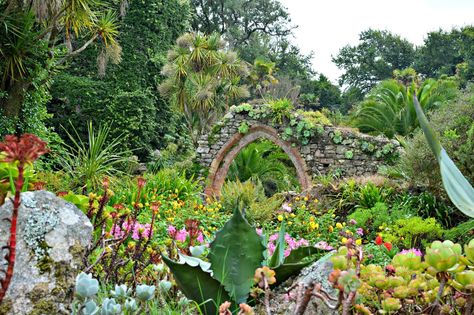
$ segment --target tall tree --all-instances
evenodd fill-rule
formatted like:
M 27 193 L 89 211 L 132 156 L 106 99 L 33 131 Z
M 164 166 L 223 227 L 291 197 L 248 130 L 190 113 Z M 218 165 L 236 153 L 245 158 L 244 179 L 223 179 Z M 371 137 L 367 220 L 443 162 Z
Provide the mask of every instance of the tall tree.
M 237 47 L 241 45 L 247 44 L 254 34 L 265 34 L 275 37 L 283 37 L 291 34 L 290 18 L 286 9 L 276 0 L 261 0 L 257 1 L 251 0 L 191 0 L 194 10 L 194 17 L 192 23 L 193 30 L 202 32 L 206 34 L 217 33 L 221 34 L 232 47 Z
M 0 70 L 2 74 L 0 85 L 1 91 L 0 103 L 4 119 L 10 121 L 10 126 L 4 126 L 3 132 L 12 130 L 12 126 L 16 126 L 16 132 L 22 132 L 25 127 L 22 123 L 23 115 L 40 115 L 40 113 L 25 112 L 23 106 L 27 96 L 32 97 L 31 93 L 42 88 L 45 84 L 50 83 L 51 75 L 56 69 L 68 59 L 77 56 L 94 43 L 100 45 L 104 51 L 115 51 L 113 61 L 119 62 L 120 58 L 120 49 L 116 40 L 118 34 L 117 19 L 117 14 L 106 9 L 116 7 L 118 1 L 106 2 L 98 0 L 25 1 L 15 0 L 0 1 Z M 44 94 L 49 91 L 43 89 Z
M 167 79 L 161 83 L 159 88 L 161 93 L 169 98 L 172 103 L 184 113 L 189 132 L 195 145 L 203 132 L 207 130 L 212 122 L 239 98 L 250 96 L 247 88 L 240 83 L 241 78 L 249 76 L 246 64 L 240 60 L 235 52 L 224 49 L 225 44 L 217 33 L 208 36 L 195 33 L 186 33 L 177 39 L 176 44 L 168 53 L 168 62 L 161 71 Z
M 122 22 L 119 40 L 123 49 L 121 65 L 110 65 L 104 73 L 98 73 L 97 64 L 102 61 L 96 58 L 99 48 L 95 47 L 77 58 L 66 71 L 57 78 L 52 88 L 53 99 L 48 106 L 54 117 L 50 121 L 65 138 L 65 134 L 60 126 L 68 127 L 70 121 L 82 137 L 86 138 L 88 121 L 92 120 L 96 127 L 104 123 L 111 123 L 111 137 L 124 136 L 123 146 L 134 151 L 141 159 L 146 159 L 150 151 L 166 145 L 166 141 L 176 142 L 179 135 L 180 117 L 158 92 L 158 85 L 164 80 L 160 72 L 165 63 L 167 52 L 179 36 L 189 28 L 190 6 L 186 1 L 168 0 L 134 0 L 130 2 Z
M 387 31 L 374 30 L 370 29 L 362 32 L 359 36 L 360 43 L 355 46 L 346 46 L 341 49 L 336 57 L 333 57 L 333 62 L 341 69 L 345 71 L 338 82 L 342 85 L 346 85 L 358 88 L 364 93 L 368 92 L 372 87 L 382 80 L 390 78 L 394 70 L 399 69 L 404 69 L 412 65 L 415 53 L 413 45 L 404 39 Z

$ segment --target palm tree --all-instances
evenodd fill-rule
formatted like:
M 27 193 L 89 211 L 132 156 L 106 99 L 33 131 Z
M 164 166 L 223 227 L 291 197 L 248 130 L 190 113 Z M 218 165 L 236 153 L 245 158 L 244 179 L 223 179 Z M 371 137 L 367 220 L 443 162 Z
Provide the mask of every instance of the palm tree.
M 296 178 L 296 173 L 287 154 L 280 149 L 270 141 L 264 141 L 251 143 L 243 149 L 232 162 L 229 168 L 227 178 L 231 181 L 239 180 L 241 182 L 245 182 L 249 180 L 256 182 L 261 182 L 265 188 L 266 195 L 271 195 L 278 191 L 288 190 L 298 185 Z
M 429 111 L 440 106 L 444 102 L 454 98 L 457 89 L 455 81 L 447 79 L 442 79 L 438 80 L 430 79 L 425 80 L 419 87 L 414 81 L 407 86 L 396 80 L 392 79 L 383 81 L 371 91 L 365 100 L 359 105 L 354 114 L 353 123 L 360 131 L 373 134 L 382 134 L 390 138 L 398 136 L 406 136 L 410 134 L 418 127 L 418 123 L 413 102 L 413 94 L 416 93 L 422 107 L 425 111 Z
M 238 58 L 236 53 L 224 49 L 225 44 L 217 33 L 207 36 L 195 33 L 186 33 L 177 39 L 175 47 L 168 52 L 168 62 L 163 68 L 162 73 L 166 78 L 159 87 L 160 93 L 169 98 L 184 115 L 192 140 L 196 144 L 201 134 L 207 130 L 213 121 L 219 118 L 226 109 L 238 99 L 250 96 L 245 85 L 240 84 L 240 80 L 248 75 L 246 64 Z

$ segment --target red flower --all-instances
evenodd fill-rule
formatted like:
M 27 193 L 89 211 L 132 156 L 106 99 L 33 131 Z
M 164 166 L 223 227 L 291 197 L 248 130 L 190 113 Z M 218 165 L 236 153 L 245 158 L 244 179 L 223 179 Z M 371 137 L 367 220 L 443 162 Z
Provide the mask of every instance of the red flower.
M 3 158 L 3 162 L 11 162 L 18 161 L 25 164 L 34 162 L 37 159 L 42 155 L 50 151 L 49 150 L 46 143 L 36 136 L 32 134 L 24 134 L 19 138 L 13 135 L 6 135 L 3 143 L 0 143 L 0 151 L 5 151 L 3 152 L 7 155 Z
M 383 241 L 381 236 L 379 235 L 378 235 L 375 240 L 375 243 L 378 245 L 382 245 Z
M 392 248 L 392 244 L 388 242 L 385 242 L 384 245 L 389 252 Z

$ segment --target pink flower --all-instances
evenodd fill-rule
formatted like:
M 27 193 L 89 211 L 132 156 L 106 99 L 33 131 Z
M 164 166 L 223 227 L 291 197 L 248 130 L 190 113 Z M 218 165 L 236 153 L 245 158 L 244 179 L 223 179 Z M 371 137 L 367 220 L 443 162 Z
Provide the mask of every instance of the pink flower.
M 183 242 L 185 241 L 187 237 L 187 233 L 185 228 L 184 228 L 180 230 L 176 233 L 175 238 L 175 240 Z
M 274 234 L 269 237 L 269 241 L 272 242 L 278 239 L 279 235 L 280 234 L 276 233 Z
M 144 238 L 150 238 L 152 235 L 151 225 L 147 223 L 143 226 L 144 230 L 141 235 Z
M 118 225 L 114 224 L 113 225 L 110 232 L 114 238 L 123 238 L 125 236 L 125 232 L 123 231 L 122 230 Z
M 286 234 L 285 237 L 285 239 L 290 249 L 296 249 L 298 246 L 296 241 L 288 234 Z
M 174 238 L 176 233 L 176 229 L 173 225 L 169 225 L 167 229 L 168 235 L 173 238 Z
M 270 256 L 273 255 L 274 252 L 276 247 L 273 243 L 268 243 L 268 252 Z
M 290 255 L 291 251 L 291 249 L 287 249 L 285 250 L 284 251 L 284 257 L 288 257 Z
M 292 212 L 292 207 L 291 207 L 286 203 L 285 202 L 282 206 L 282 209 L 287 212 Z
M 352 219 L 348 222 L 352 225 L 358 224 L 357 223 L 357 221 L 353 219 Z
M 204 240 L 202 232 L 199 232 L 197 239 L 197 241 L 201 243 L 201 244 L 204 243 Z
M 364 233 L 362 228 L 358 228 L 356 231 L 356 232 L 358 235 L 363 236 L 364 234 Z
M 262 236 L 262 232 L 263 232 L 261 228 L 257 228 L 256 231 L 256 233 L 260 236 Z
M 315 247 L 323 250 L 333 250 L 334 248 L 328 244 L 328 243 L 324 241 L 321 241 L 316 244 L 315 243 Z
M 414 255 L 419 256 L 421 257 L 422 255 L 422 253 L 419 249 L 415 248 L 411 248 L 413 249 L 403 250 L 399 253 L 401 254 L 405 254 L 410 253 L 410 252 L 416 254 Z
M 309 242 L 303 238 L 298 241 L 297 242 L 297 247 L 304 246 L 308 246 L 309 244 Z

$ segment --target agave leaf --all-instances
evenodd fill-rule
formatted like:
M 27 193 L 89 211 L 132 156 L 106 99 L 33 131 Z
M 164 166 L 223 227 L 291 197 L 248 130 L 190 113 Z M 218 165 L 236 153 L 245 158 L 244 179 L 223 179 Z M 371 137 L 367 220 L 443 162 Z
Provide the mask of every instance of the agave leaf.
M 283 282 L 292 276 L 298 273 L 302 269 L 312 263 L 312 262 L 313 261 L 309 260 L 304 262 L 294 263 L 283 264 L 273 269 L 275 272 L 276 283 L 279 284 Z
M 449 197 L 455 206 L 463 213 L 470 217 L 474 217 L 474 189 L 447 154 L 445 150 L 441 145 L 435 133 L 432 129 L 415 95 L 414 96 L 414 104 L 420 125 L 431 148 L 437 159 L 440 166 L 440 170 L 444 187 Z
M 230 294 L 237 304 L 246 302 L 250 289 L 253 284 L 254 271 L 261 266 L 264 259 L 264 254 L 265 246 L 261 243 L 261 238 L 256 232 L 255 228 L 250 225 L 243 216 L 237 206 L 232 217 L 216 235 L 215 239 L 210 245 L 210 250 L 209 257 L 214 278 L 224 285 L 225 288 Z
M 163 260 L 171 270 L 178 285 L 181 290 L 187 298 L 197 302 L 200 306 L 201 311 L 207 315 L 212 315 L 217 314 L 219 305 L 226 301 L 230 301 L 230 298 L 222 285 L 217 280 L 213 279 L 208 271 L 203 270 L 199 264 L 192 266 L 186 262 L 186 257 L 181 264 L 171 260 L 167 257 L 163 255 Z
M 284 264 L 297 263 L 301 262 L 304 259 L 319 253 L 322 253 L 323 251 L 313 246 L 301 246 L 291 251 L 289 255 L 284 259 Z
M 274 268 L 282 264 L 285 258 L 284 256 L 285 236 L 285 226 L 283 222 L 282 224 L 279 232 L 279 236 L 277 240 L 277 244 L 274 252 L 270 259 L 268 266 L 271 268 Z

